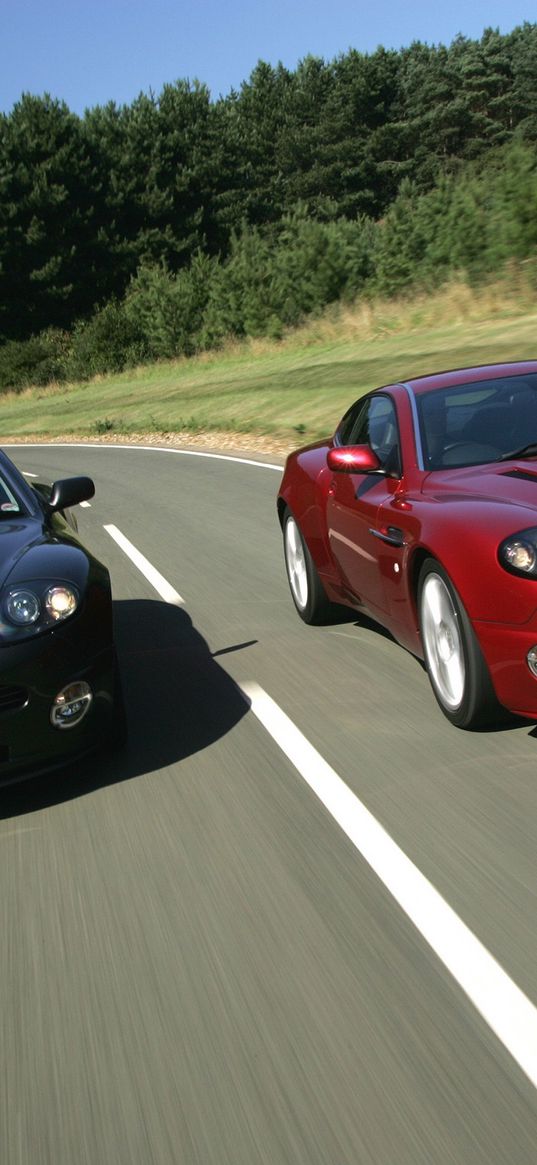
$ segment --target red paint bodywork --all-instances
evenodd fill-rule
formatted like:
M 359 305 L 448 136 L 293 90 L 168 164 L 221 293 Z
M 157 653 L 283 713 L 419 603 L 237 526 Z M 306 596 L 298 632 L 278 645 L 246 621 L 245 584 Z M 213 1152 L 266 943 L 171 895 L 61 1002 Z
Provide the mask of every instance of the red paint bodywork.
M 404 647 L 423 659 L 417 616 L 417 580 L 421 563 L 430 555 L 444 567 L 451 579 L 471 621 L 489 670 L 499 702 L 513 712 L 537 720 L 537 682 L 526 662 L 527 651 L 537 644 L 537 579 L 510 574 L 500 563 L 497 550 L 502 540 L 526 528 L 537 526 L 537 457 L 436 470 L 420 467 L 419 440 L 415 431 L 416 413 L 411 403 L 423 392 L 503 377 L 537 373 L 537 361 L 452 371 L 385 386 L 379 392 L 392 398 L 396 409 L 402 460 L 402 476 L 395 477 L 350 471 L 332 455 L 333 470 L 329 465 L 330 451 L 337 447 L 336 436 L 300 449 L 288 457 L 278 495 L 280 520 L 287 506 L 297 521 L 329 598 L 367 613 L 389 630 Z M 527 436 L 537 441 L 537 432 Z M 512 477 L 518 471 L 525 476 Z

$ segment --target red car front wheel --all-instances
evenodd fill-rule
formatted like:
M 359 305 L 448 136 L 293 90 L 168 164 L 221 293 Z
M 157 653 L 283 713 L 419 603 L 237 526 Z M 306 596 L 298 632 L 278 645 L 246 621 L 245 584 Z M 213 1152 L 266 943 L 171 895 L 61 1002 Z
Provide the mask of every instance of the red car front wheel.
M 420 630 L 428 676 L 436 698 L 446 717 L 455 725 L 462 728 L 477 728 L 498 717 L 501 711 L 495 696 L 487 667 L 468 616 L 448 575 L 436 560 L 429 558 L 424 562 L 419 576 L 418 599 Z
M 290 511 L 286 509 L 283 526 L 285 563 L 292 597 L 299 615 L 307 624 L 318 624 L 324 622 L 329 613 L 330 605 L 319 577 L 311 555 L 296 521 Z

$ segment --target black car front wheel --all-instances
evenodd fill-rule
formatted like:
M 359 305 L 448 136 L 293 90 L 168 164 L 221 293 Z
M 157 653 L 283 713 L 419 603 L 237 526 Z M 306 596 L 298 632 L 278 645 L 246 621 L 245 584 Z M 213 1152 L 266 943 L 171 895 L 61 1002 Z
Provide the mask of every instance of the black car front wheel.
M 436 560 L 429 558 L 424 562 L 419 575 L 418 592 L 418 604 L 420 631 L 427 672 L 436 698 L 445 716 L 455 725 L 462 728 L 479 728 L 501 716 L 501 710 L 494 693 L 489 673 L 470 621 L 449 576 Z

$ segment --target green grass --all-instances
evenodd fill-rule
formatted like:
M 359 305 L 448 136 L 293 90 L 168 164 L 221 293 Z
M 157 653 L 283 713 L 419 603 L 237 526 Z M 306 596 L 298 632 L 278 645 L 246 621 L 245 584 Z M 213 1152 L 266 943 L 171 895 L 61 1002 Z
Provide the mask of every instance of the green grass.
M 68 436 L 88 438 L 104 435 L 219 432 L 264 435 L 295 445 L 329 432 L 350 403 L 368 389 L 417 374 L 472 364 L 537 357 L 537 306 L 528 290 L 500 285 L 478 294 L 459 283 L 433 297 L 422 296 L 406 302 L 356 306 L 333 312 L 276 343 L 260 342 L 231 346 L 221 353 L 151 366 L 81 384 L 28 389 L 22 393 L 1 396 L 2 440 Z

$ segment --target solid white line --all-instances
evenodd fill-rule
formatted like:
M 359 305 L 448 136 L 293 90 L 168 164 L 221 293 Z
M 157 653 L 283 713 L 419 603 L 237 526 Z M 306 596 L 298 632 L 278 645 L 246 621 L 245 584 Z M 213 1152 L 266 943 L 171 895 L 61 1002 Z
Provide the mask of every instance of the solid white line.
M 81 443 L 53 442 L 11 444 L 2 442 L 2 448 L 20 449 L 39 448 L 87 448 L 104 450 L 109 449 L 120 450 L 156 452 L 206 458 L 237 463 L 275 471 L 283 472 L 283 465 L 264 462 L 232 455 L 212 453 L 206 451 L 190 450 L 153 446 L 106 443 L 97 443 L 85 442 Z
M 105 525 L 104 528 L 136 566 L 157 592 L 165 601 L 175 605 L 183 605 L 184 601 L 178 593 L 139 550 L 129 541 L 115 525 Z
M 321 756 L 274 701 L 255 682 L 240 685 L 253 712 L 371 867 L 466 994 L 484 1019 L 535 1087 L 537 1087 L 537 1009 L 425 877 L 397 845 L 376 819 Z

